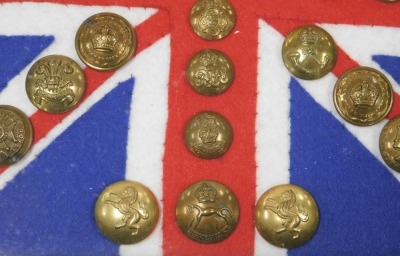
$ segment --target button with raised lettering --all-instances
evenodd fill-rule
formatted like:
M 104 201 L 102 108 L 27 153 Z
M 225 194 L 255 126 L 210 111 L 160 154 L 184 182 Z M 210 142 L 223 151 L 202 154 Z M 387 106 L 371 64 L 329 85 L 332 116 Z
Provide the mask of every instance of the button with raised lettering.
M 292 248 L 300 246 L 310 240 L 314 234 L 318 226 L 319 220 L 319 213 L 317 205 L 313 197 L 304 189 L 298 186 L 289 184 L 274 186 L 266 191 L 259 199 L 256 205 L 255 220 L 256 227 L 261 236 L 268 242 L 276 246 L 286 248 Z
M 112 184 L 105 189 L 100 195 L 97 200 L 95 208 L 95 216 L 97 225 L 103 235 L 112 241 L 119 244 L 132 244 L 140 242 L 149 236 L 153 231 L 158 221 L 159 215 L 159 208 L 157 200 L 151 191 L 141 183 L 133 181 L 121 181 Z
M 215 181 L 199 181 L 186 188 L 181 194 L 176 206 L 176 220 L 179 227 L 187 237 L 197 242 L 204 243 L 213 243 L 221 241 L 227 238 L 234 230 L 237 225 L 239 217 L 239 206 L 236 198 L 232 191 L 224 185 Z
M 395 171 L 400 172 L 400 115 L 391 120 L 386 123 L 381 132 L 379 142 L 381 155 L 387 165 Z

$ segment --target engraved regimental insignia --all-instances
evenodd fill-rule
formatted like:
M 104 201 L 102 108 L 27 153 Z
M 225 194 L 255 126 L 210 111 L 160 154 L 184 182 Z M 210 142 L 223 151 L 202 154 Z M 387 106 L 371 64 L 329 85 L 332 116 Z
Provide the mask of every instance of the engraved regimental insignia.
M 395 171 L 400 172 L 400 117 L 397 116 L 386 123 L 382 130 L 380 134 L 379 145 L 381 155 L 387 165 Z

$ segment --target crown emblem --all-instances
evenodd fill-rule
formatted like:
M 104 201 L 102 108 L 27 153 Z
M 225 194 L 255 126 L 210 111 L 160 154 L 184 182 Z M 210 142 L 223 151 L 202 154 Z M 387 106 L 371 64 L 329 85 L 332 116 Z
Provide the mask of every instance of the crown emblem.
M 315 44 L 319 41 L 321 37 L 320 34 L 313 30 L 311 29 L 313 28 L 309 27 L 301 33 L 299 40 L 305 45 L 311 45 Z
M 205 2 L 205 7 L 208 9 L 213 9 L 219 7 L 220 5 L 219 1 L 215 0 L 209 0 Z
M 215 54 L 211 52 L 207 52 L 200 57 L 200 61 L 202 65 L 206 67 L 211 65 L 215 65 L 218 59 L 218 55 Z
M 115 46 L 118 41 L 118 38 L 115 32 L 109 26 L 105 25 L 98 31 L 96 33 L 93 37 L 92 41 L 94 49 L 102 52 L 113 51 Z
M 364 108 L 368 108 L 374 106 L 376 101 L 378 97 L 378 90 L 373 86 L 365 80 L 361 83 L 356 84 L 353 88 L 352 88 L 350 96 L 352 100 L 354 105 L 357 107 Z
M 215 201 L 215 198 L 217 194 L 217 192 L 214 188 L 210 186 L 205 183 L 203 183 L 201 187 L 198 188 L 195 192 L 195 197 L 197 198 L 200 203 L 210 203 Z

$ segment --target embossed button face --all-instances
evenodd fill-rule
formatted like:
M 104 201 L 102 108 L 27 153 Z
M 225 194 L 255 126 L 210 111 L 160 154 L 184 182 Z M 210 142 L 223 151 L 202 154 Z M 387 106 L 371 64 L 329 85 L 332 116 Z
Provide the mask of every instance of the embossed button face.
M 78 55 L 83 62 L 90 67 L 97 70 L 113 70 L 120 67 L 129 61 L 133 55 L 136 48 L 137 42 L 136 35 L 132 26 L 127 20 L 117 14 L 109 13 L 100 13 L 90 17 L 86 20 L 83 23 L 78 30 L 75 39 L 75 45 Z
M 10 165 L 18 161 L 24 157 L 30 147 L 32 140 L 32 127 L 30 122 L 27 116 L 23 112 L 16 108 L 11 106 L 4 105 L 0 105 L 0 165 Z
M 194 55 L 190 61 L 186 71 L 187 79 L 194 90 L 203 95 L 212 96 L 220 94 L 227 90 L 232 84 L 234 76 L 234 69 L 233 64 L 227 56 L 218 50 L 209 49 L 198 52 Z
M 295 185 L 286 184 L 273 187 L 266 191 L 259 199 L 256 206 L 255 219 L 256 228 L 263 238 L 270 243 L 276 246 L 286 248 L 292 248 L 300 246 L 310 240 L 314 234 L 318 226 L 319 220 L 319 213 L 317 205 L 313 197 L 307 191 L 300 187 Z
M 381 132 L 379 142 L 380 148 L 380 152 L 386 164 L 395 171 L 400 172 L 400 116 L 398 116 L 393 119 L 387 122 Z
M 190 22 L 192 27 L 196 34 L 197 34 L 204 39 L 209 40 L 216 40 L 221 39 L 225 37 L 230 33 L 233 28 L 235 24 L 236 18 L 236 14 L 232 6 L 228 0 L 198 0 L 192 8 L 190 15 Z
M 50 55 L 38 60 L 31 68 L 28 73 L 26 80 L 26 89 L 28 97 L 35 107 L 46 112 L 57 113 L 64 112 L 70 110 L 79 102 L 83 95 L 85 90 L 85 78 L 81 69 L 77 63 L 68 57 L 59 55 Z
M 283 61 L 287 69 L 294 75 L 302 79 L 311 80 L 317 79 L 326 75 L 332 69 L 336 62 L 337 56 L 337 48 L 335 42 L 328 32 L 319 27 L 312 25 L 308 26 L 303 26 L 295 29 L 285 39 L 282 49 L 282 55 Z
M 133 181 L 121 181 L 112 184 L 105 189 L 100 195 L 97 200 L 95 208 L 95 214 L 96 222 L 101 232 L 109 239 L 118 244 L 132 244 L 140 242 L 150 235 L 154 229 L 158 221 L 159 215 L 159 207 L 156 199 L 152 192 L 141 183 Z
M 201 158 L 210 159 L 216 158 L 222 156 L 229 148 L 232 142 L 233 136 L 232 128 L 227 119 L 218 113 L 210 111 L 206 111 L 197 114 L 187 123 L 185 130 L 185 143 L 187 147 L 192 153 Z
M 213 181 L 200 181 L 191 185 L 182 192 L 176 206 L 176 219 L 179 227 L 185 235 L 196 242 L 205 243 L 213 243 L 221 241 L 227 238 L 234 230 L 238 222 L 239 216 L 239 206 L 236 198 L 232 191 L 223 184 Z
M 367 126 L 375 124 L 381 121 L 388 113 L 392 107 L 393 97 L 392 86 L 386 77 L 381 73 L 373 68 L 365 67 L 360 67 L 348 71 L 337 81 L 334 90 L 334 100 L 335 106 L 339 114 L 347 121 L 353 124 L 361 126 Z

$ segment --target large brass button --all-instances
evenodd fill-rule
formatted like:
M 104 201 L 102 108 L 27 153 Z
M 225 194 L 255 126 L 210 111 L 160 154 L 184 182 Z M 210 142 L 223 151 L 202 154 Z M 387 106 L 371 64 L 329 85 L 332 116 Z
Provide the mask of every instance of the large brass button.
M 176 220 L 179 227 L 185 235 L 196 242 L 205 243 L 213 243 L 221 241 L 227 238 L 234 230 L 238 222 L 239 216 L 239 206 L 236 198 L 232 191 L 223 184 L 213 181 L 199 181 L 186 188 L 181 194 L 176 206 Z
M 152 192 L 141 183 L 133 181 L 121 181 L 112 184 L 105 189 L 100 195 L 97 200 L 95 208 L 95 216 L 97 225 L 104 236 L 116 243 L 121 244 L 132 244 L 140 242 L 150 235 L 154 229 L 158 221 L 159 215 L 159 207 L 156 199 Z
M 393 119 L 387 122 L 381 132 L 379 142 L 381 155 L 387 165 L 397 172 L 400 172 L 400 116 L 398 116 Z
M 307 191 L 300 187 L 295 185 L 286 184 L 273 187 L 266 191 L 259 199 L 256 206 L 255 219 L 255 224 L 258 231 L 263 238 L 270 243 L 276 246 L 286 248 L 292 248 L 297 247 L 309 241 L 314 234 L 318 226 L 319 220 L 319 213 L 317 205 L 313 197 Z

